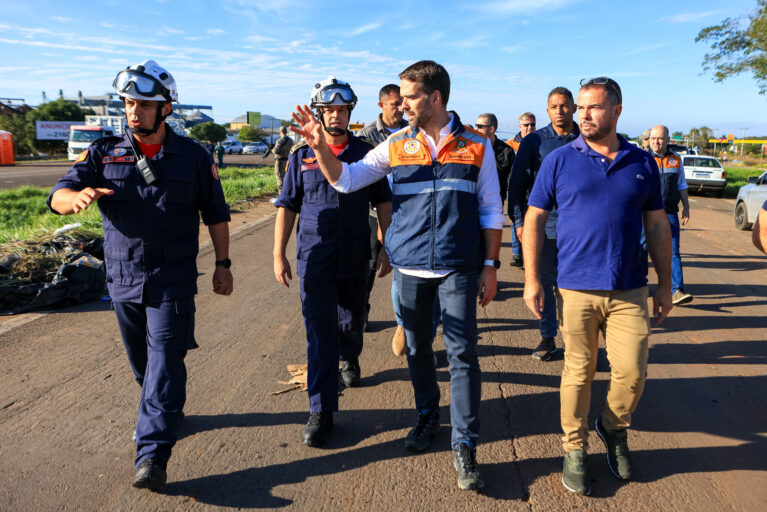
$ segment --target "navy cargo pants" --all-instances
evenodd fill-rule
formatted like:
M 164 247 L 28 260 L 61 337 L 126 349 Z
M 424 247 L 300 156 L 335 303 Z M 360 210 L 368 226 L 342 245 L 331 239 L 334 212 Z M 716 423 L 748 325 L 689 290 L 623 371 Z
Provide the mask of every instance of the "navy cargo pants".
M 137 303 L 119 302 L 113 303 L 127 356 L 137 382 L 141 387 L 141 395 L 136 426 L 136 467 L 146 458 L 155 458 L 167 463 L 177 438 L 176 429 L 181 419 L 185 402 L 187 373 L 184 361 L 187 350 L 197 347 L 194 338 L 194 297 L 164 302 L 155 307 Z
M 363 325 L 366 309 L 367 277 L 356 279 L 301 279 L 301 290 L 302 312 L 306 329 L 308 365 L 307 384 L 310 403 L 310 412 L 332 412 L 338 410 L 338 368 L 339 360 L 350 361 L 356 360 L 362 351 L 363 341 Z

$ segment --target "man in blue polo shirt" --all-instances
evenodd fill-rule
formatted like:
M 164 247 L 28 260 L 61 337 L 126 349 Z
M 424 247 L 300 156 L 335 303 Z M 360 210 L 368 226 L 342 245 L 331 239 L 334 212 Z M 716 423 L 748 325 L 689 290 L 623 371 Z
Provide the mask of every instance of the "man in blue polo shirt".
M 508 196 L 508 214 L 514 225 L 518 239 L 522 239 L 525 213 L 527 206 L 527 199 L 533 186 L 544 158 L 556 149 L 570 143 L 578 137 L 580 133 L 578 126 L 573 120 L 575 105 L 572 93 L 564 87 L 555 87 L 549 94 L 547 102 L 547 112 L 551 121 L 547 126 L 528 135 L 521 142 L 509 177 Z M 543 361 L 549 361 L 557 350 L 555 343 L 557 327 L 556 301 L 554 291 L 557 275 L 557 246 L 556 242 L 557 222 L 557 213 L 555 207 L 548 217 L 543 245 L 541 262 L 539 266 L 540 278 L 546 296 L 545 307 L 539 322 L 541 341 L 532 353 L 533 358 Z
M 538 270 L 544 238 L 544 227 L 550 211 L 556 206 L 558 210 L 557 241 L 559 252 L 557 287 L 559 324 L 566 346 L 560 393 L 564 451 L 563 484 L 569 490 L 583 495 L 590 492 L 586 464 L 591 383 L 596 369 L 599 331 L 604 333 L 611 373 L 605 408 L 594 427 L 606 446 L 608 464 L 614 475 L 624 481 L 630 478 L 631 470 L 626 431 L 643 389 L 646 373 L 650 330 L 646 267 L 640 240 L 643 224 L 648 248 L 658 276 L 658 286 L 653 298 L 654 325 L 658 325 L 672 308 L 670 271 L 671 237 L 662 199 L 659 172 L 652 156 L 630 144 L 615 131 L 622 108 L 620 87 L 612 79 L 600 77 L 582 83 L 577 106 L 581 136 L 571 144 L 553 151 L 543 163 L 528 201 L 523 244 L 526 269 L 524 299 L 529 308 L 540 318 L 546 301 Z

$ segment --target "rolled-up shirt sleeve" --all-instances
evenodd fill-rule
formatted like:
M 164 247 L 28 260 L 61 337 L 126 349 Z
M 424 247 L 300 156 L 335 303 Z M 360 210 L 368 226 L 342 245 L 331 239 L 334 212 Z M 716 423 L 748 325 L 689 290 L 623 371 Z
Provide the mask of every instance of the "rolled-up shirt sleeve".
M 504 220 L 495 156 L 489 141 L 485 141 L 485 149 L 477 183 L 477 194 L 479 213 L 480 227 L 483 229 L 503 229 Z
M 347 193 L 362 189 L 366 186 L 376 182 L 391 172 L 388 152 L 389 148 L 388 141 L 380 144 L 367 153 L 365 157 L 358 161 L 350 164 L 342 162 L 342 171 L 337 181 L 332 185 L 338 192 Z

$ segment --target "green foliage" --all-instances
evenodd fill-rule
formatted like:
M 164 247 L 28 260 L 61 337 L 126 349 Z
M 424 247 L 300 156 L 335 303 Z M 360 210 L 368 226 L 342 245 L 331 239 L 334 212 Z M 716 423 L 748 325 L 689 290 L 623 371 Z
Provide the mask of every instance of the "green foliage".
M 189 136 L 199 141 L 208 141 L 217 143 L 226 139 L 226 128 L 213 122 L 206 122 L 194 126 L 190 131 Z
M 241 128 L 237 137 L 239 141 L 246 142 L 253 142 L 258 141 L 265 142 L 268 134 L 266 131 L 254 126 L 250 125 L 246 125 Z
M 41 236 L 50 235 L 52 231 L 67 224 L 81 222 L 84 229 L 102 233 L 101 216 L 95 204 L 84 212 L 69 216 L 55 215 L 48 210 L 45 202 L 51 189 L 26 186 L 14 189 L 0 191 L 0 244 Z M 226 200 L 232 207 L 234 203 L 269 195 L 274 195 L 277 189 L 273 168 L 265 167 L 245 169 L 234 167 L 218 169 Z
M 44 103 L 24 115 L 0 116 L 0 129 L 13 133 L 16 154 L 32 154 L 36 152 L 66 152 L 67 141 L 36 141 L 36 121 L 84 121 L 86 114 L 92 114 L 92 110 L 83 110 L 77 105 L 61 98 L 54 101 Z
M 718 25 L 707 27 L 701 30 L 694 41 L 698 42 L 703 41 L 711 43 L 712 53 L 708 53 L 704 56 L 703 71 L 713 71 L 714 81 L 719 82 L 747 71 L 751 72 L 758 85 L 760 94 L 767 94 L 767 0 L 757 0 L 757 10 L 747 17 L 748 25 L 744 29 L 740 19 L 726 18 Z

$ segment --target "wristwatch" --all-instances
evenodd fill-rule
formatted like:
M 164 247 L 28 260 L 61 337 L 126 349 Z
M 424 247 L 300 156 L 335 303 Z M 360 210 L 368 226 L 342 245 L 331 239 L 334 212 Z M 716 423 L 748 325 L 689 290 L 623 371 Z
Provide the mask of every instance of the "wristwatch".
M 501 262 L 498 260 L 485 259 L 483 265 L 486 266 L 492 267 L 497 269 L 501 267 Z
M 228 269 L 231 267 L 232 263 L 231 259 L 227 258 L 226 258 L 222 260 L 216 260 L 215 262 L 215 266 L 218 267 L 220 266 L 225 268 Z

